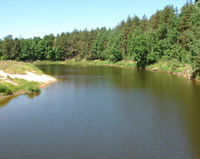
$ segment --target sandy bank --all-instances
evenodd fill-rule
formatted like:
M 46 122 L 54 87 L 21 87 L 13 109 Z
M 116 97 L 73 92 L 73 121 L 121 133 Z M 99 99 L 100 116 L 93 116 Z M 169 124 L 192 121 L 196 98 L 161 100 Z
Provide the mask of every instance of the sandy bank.
M 0 79 L 5 80 L 9 77 L 11 78 L 15 78 L 22 79 L 29 81 L 37 82 L 45 84 L 46 83 L 51 83 L 56 81 L 56 79 L 50 76 L 42 74 L 40 75 L 30 72 L 26 72 L 26 74 L 10 74 L 5 72 L 1 70 L 0 71 Z
M 41 74 L 41 75 L 30 72 L 26 72 L 26 74 L 11 74 L 7 73 L 2 70 L 0 70 L 0 81 L 1 81 L 13 84 L 13 85 L 17 85 L 18 84 L 14 83 L 12 79 L 18 78 L 16 79 L 23 79 L 30 82 L 39 82 L 40 84 L 40 88 L 44 87 L 56 81 L 57 81 L 57 79 L 51 76 L 45 75 L 46 74 Z M 5 96 L 1 96 L 0 94 L 0 100 L 4 99 L 9 98 L 23 94 L 30 93 L 26 91 L 17 91 L 10 95 Z

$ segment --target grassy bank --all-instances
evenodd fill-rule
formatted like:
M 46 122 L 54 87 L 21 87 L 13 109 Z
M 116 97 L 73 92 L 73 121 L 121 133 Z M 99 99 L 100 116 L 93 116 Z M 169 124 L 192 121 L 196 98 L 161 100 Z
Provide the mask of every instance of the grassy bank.
M 121 67 L 136 67 L 136 62 L 132 61 L 121 61 L 114 63 L 110 61 L 105 61 L 95 60 L 91 61 L 85 60 L 80 60 L 70 59 L 72 60 L 60 61 L 37 61 L 33 63 L 36 64 L 61 64 L 76 65 L 101 65 Z
M 17 92 L 24 92 L 35 93 L 33 92 L 39 93 L 40 91 L 40 87 L 39 89 L 40 83 L 38 82 L 31 82 L 21 79 L 10 79 L 8 83 L 8 81 L 0 81 L 0 95 L 4 96 L 7 95 L 11 95 Z
M 175 74 L 186 77 L 190 79 L 195 79 L 200 80 L 200 74 L 194 74 L 194 70 L 193 70 L 191 65 L 187 64 L 183 64 L 177 61 L 177 60 L 174 60 L 170 61 L 160 61 L 154 64 L 150 65 L 146 67 L 147 70 L 156 71 L 160 71 Z M 37 61 L 33 63 L 38 64 L 59 64 L 78 65 L 103 65 L 119 67 L 131 67 L 136 68 L 137 66 L 136 62 L 132 61 L 121 61 L 114 63 L 109 61 L 105 61 L 95 60 L 94 61 L 80 60 L 70 59 L 72 60 L 60 61 Z
M 12 61 L 0 61 L 0 70 L 2 70 L 7 73 L 14 74 L 26 74 L 27 70 L 28 72 L 32 72 L 38 74 L 43 74 L 43 72 L 33 64 L 29 63 L 22 62 Z
M 187 64 L 185 64 L 181 63 L 176 60 L 172 60 L 174 61 L 160 61 L 154 64 L 147 66 L 146 69 L 156 71 L 161 71 L 170 73 L 175 74 L 186 77 L 190 79 L 194 79 L 194 78 L 198 80 L 198 75 L 195 74 L 193 69 L 191 65 Z
M 20 78 L 13 78 L 9 77 L 12 75 L 26 75 L 27 72 L 29 72 L 33 73 L 42 77 L 42 75 L 44 76 L 43 72 L 33 64 L 21 62 L 11 61 L 0 61 L 0 71 L 2 71 L 10 75 L 6 77 L 1 74 L 0 75 L 0 99 L 1 99 L 8 96 L 13 95 L 25 93 L 39 93 L 40 91 L 40 87 L 46 83 L 33 81 L 28 81 L 24 79 Z

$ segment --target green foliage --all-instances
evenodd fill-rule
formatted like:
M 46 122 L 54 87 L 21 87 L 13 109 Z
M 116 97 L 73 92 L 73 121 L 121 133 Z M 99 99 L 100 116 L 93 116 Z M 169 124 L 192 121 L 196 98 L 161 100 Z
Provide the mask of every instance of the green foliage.
M 186 64 L 184 64 L 175 59 L 172 60 L 168 61 L 162 60 L 154 64 L 147 66 L 148 69 L 157 70 L 159 70 L 169 72 L 179 73 L 187 76 L 189 72 L 192 76 L 193 70 L 192 72 L 192 67 L 190 65 Z
M 199 71 L 196 75 L 196 79 L 199 80 L 200 80 L 200 73 Z
M 27 89 L 28 92 L 35 93 L 40 93 L 41 91 L 39 87 L 33 86 L 29 86 Z
M 12 93 L 12 92 L 8 86 L 1 84 L 0 85 L 0 94 L 7 95 L 11 95 Z
M 109 60 L 113 62 L 117 62 L 122 60 L 122 54 L 116 49 L 112 48 L 110 52 L 111 53 L 111 57 L 110 55 Z
M 120 35 L 117 30 L 112 30 L 114 31 L 111 31 L 109 35 L 108 44 L 105 50 L 106 58 L 113 62 L 117 62 L 123 59 L 122 56 L 122 52 L 121 54 L 119 44 L 121 39 L 119 38 L 121 38 Z
M 147 57 L 149 53 L 147 42 L 147 38 L 142 32 L 142 30 L 138 29 L 134 31 L 132 35 L 129 39 L 129 43 L 128 48 L 129 52 L 129 56 L 132 56 L 135 61 L 137 61 L 137 66 L 140 67 L 144 67 L 146 66 L 148 61 L 147 62 Z M 149 61 L 151 58 L 152 57 L 149 57 Z
M 109 38 L 110 31 L 109 33 L 106 29 L 102 29 L 97 35 L 95 40 L 94 41 L 92 45 L 92 50 L 91 59 L 100 59 L 102 60 L 106 58 L 104 55 L 104 52 L 108 44 Z
M 0 86 L 0 96 L 1 94 L 4 95 L 10 95 L 16 92 L 21 92 L 36 93 L 40 93 L 41 89 L 40 91 L 39 85 L 41 85 L 37 82 L 31 82 L 21 79 L 13 79 L 9 78 L 10 82 L 9 83 L 7 82 L 1 81 Z

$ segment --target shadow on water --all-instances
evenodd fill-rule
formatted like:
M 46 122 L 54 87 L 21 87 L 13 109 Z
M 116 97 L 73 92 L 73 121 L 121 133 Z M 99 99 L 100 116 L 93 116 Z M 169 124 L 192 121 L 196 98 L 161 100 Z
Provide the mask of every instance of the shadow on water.
M 12 95 L 14 96 L 7 97 L 0 100 L 0 108 L 3 107 L 7 106 L 9 103 L 11 101 L 21 95 Z M 32 99 L 40 95 L 40 93 L 26 93 L 28 94 L 23 94 L 23 95 L 28 97 L 28 98 Z
M 39 96 L 41 93 L 27 93 L 29 94 L 25 94 L 28 98 L 32 99 Z
M 140 89 L 142 88 L 150 90 L 156 97 L 162 99 L 164 98 L 168 100 L 173 100 L 180 103 L 178 108 L 181 113 L 182 119 L 184 123 L 186 132 L 191 143 L 192 149 L 196 157 L 200 157 L 200 123 L 199 125 L 200 117 L 200 83 L 196 81 L 192 81 L 175 75 L 156 72 L 152 72 L 141 70 L 132 70 L 133 72 L 137 72 L 137 76 L 130 76 L 131 70 L 122 69 L 121 74 L 117 80 L 116 86 L 121 86 L 126 89 L 134 88 L 135 89 L 139 88 Z M 156 107 L 162 111 L 163 107 L 160 105 Z
M 173 100 L 179 103 L 177 110 L 181 113 L 182 119 L 184 123 L 186 132 L 191 143 L 192 149 L 196 157 L 200 157 L 200 99 L 200 82 L 196 81 L 189 80 L 185 78 L 176 76 L 177 75 L 168 74 L 157 72 L 152 72 L 143 70 L 139 70 L 123 69 L 121 71 L 119 67 L 119 71 L 114 70 L 113 77 L 117 71 L 121 75 L 114 79 L 113 82 L 117 87 L 121 87 L 126 90 L 135 89 L 142 89 L 149 90 L 159 99 L 165 99 L 169 101 Z M 160 115 L 162 112 L 167 110 L 161 105 L 157 105 L 156 110 L 160 109 Z
M 9 98 L 5 98 L 0 100 L 0 108 L 3 107 L 4 107 L 13 99 L 17 97 L 11 97 Z

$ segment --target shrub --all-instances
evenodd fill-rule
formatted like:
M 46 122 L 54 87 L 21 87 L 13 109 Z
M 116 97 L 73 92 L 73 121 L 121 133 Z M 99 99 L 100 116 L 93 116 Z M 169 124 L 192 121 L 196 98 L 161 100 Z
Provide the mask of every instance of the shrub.
M 39 88 L 35 86 L 31 86 L 27 88 L 27 91 L 33 93 L 40 93 L 41 92 L 40 88 Z
M 0 84 L 0 93 L 3 93 L 5 95 L 11 95 L 12 93 L 12 92 L 7 86 Z

